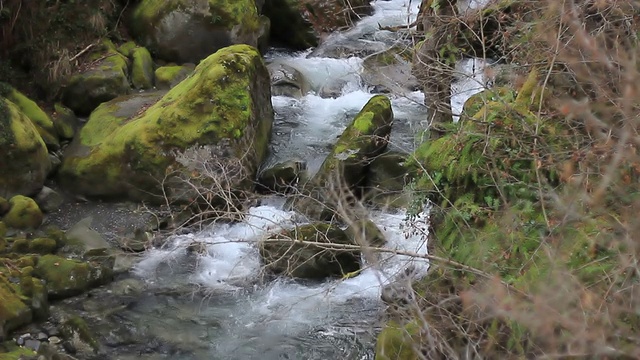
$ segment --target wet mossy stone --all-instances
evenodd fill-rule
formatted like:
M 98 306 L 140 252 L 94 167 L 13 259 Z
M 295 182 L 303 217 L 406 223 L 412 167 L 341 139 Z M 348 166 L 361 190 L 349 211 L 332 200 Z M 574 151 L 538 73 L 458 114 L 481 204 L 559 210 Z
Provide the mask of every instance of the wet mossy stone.
M 290 160 L 284 162 L 278 163 L 262 171 L 258 178 L 258 190 L 265 192 L 285 193 L 290 192 L 295 188 L 300 178 L 306 170 L 306 162 L 299 160 Z
M 131 80 L 132 84 L 135 89 L 149 89 L 153 88 L 154 82 L 154 76 L 153 61 L 151 55 L 147 49 L 143 47 L 137 47 L 131 50 L 132 65 L 131 70 Z
M 128 94 L 131 90 L 128 78 L 129 70 L 129 62 L 128 58 L 118 52 L 113 43 L 107 40 L 102 43 L 89 57 L 90 64 L 87 69 L 70 77 L 64 86 L 62 103 L 70 108 L 79 116 L 87 116 L 100 104 L 115 98 L 121 95 Z
M 260 32 L 260 19 L 254 0 L 199 0 L 195 1 L 179 0 L 166 1 L 142 0 L 132 10 L 129 23 L 132 32 L 140 44 L 148 48 L 156 57 L 166 61 L 174 61 L 180 63 L 191 62 L 196 63 L 222 48 L 235 44 L 247 44 L 257 48 Z
M 28 197 L 20 195 L 16 195 L 9 200 L 10 208 L 9 212 L 1 220 L 9 227 L 17 229 L 34 229 L 38 227 L 42 224 L 43 218 L 42 212 L 35 201 Z
M 16 105 L 5 98 L 0 97 L 0 170 L 0 196 L 7 198 L 17 194 L 31 195 L 37 192 L 43 185 L 50 167 L 50 163 L 46 145 L 33 123 Z
M 45 143 L 50 151 L 59 149 L 59 143 L 53 121 L 51 119 L 40 107 L 38 104 L 11 86 L 4 83 L 0 83 L 0 96 L 2 96 L 13 103 L 21 112 L 29 118 Z
M 63 186 L 85 196 L 124 197 L 134 200 L 148 199 L 159 201 L 161 195 L 159 180 L 164 178 L 169 168 L 180 169 L 182 165 L 175 161 L 177 155 L 192 152 L 207 152 L 207 157 L 231 162 L 235 161 L 242 166 L 241 173 L 230 186 L 234 190 L 252 190 L 258 167 L 266 157 L 273 119 L 269 85 L 269 76 L 260 54 L 255 48 L 245 45 L 235 45 L 219 51 L 201 62 L 191 76 L 169 91 L 160 100 L 133 114 L 126 111 L 127 104 L 116 101 L 103 104 L 96 110 L 67 150 L 58 177 Z M 169 187 L 169 197 L 174 195 Z
M 344 131 L 316 174 L 303 187 L 302 191 L 303 195 L 294 199 L 292 204 L 293 208 L 313 219 L 324 220 L 330 219 L 333 214 L 334 201 L 330 197 L 338 194 L 342 194 L 347 190 L 357 195 L 364 183 L 370 163 L 386 150 L 393 120 L 393 113 L 390 100 L 385 95 L 373 96 L 356 116 L 353 121 Z
M 40 254 L 44 255 L 46 254 L 50 254 L 54 253 L 57 247 L 57 243 L 54 239 L 44 238 L 37 238 L 29 241 L 29 253 Z
M 164 66 L 160 67 L 155 70 L 155 84 L 158 89 L 168 89 L 172 88 L 188 77 L 194 70 L 195 66 L 192 64 L 186 64 L 184 65 L 174 65 Z
M 105 284 L 112 279 L 112 269 L 91 263 L 78 260 L 67 259 L 56 255 L 45 255 L 40 257 L 34 271 L 34 275 L 46 281 L 47 288 L 50 298 L 62 298 L 80 294 L 94 287 Z
M 18 285 L 11 281 L 10 282 L 8 271 L 6 268 L 0 267 L 0 335 L 7 336 L 8 332 L 27 324 L 32 321 L 33 315 L 30 307 L 23 302 L 24 298 L 18 291 Z
M 95 351 L 97 351 L 99 347 L 98 342 L 93 335 L 89 327 L 85 321 L 81 317 L 77 316 L 72 316 L 61 325 L 60 329 L 62 333 L 66 338 L 70 339 L 77 338 L 85 343 L 91 347 Z
M 54 106 L 55 112 L 54 117 L 54 125 L 59 138 L 69 140 L 73 138 L 78 127 L 79 127 L 79 123 L 78 119 L 73 111 L 60 103 L 56 103 Z
M 290 230 L 284 230 L 259 243 L 260 254 L 267 270 L 276 274 L 282 274 L 296 278 L 317 279 L 344 275 L 360 270 L 360 251 L 352 249 L 327 249 L 322 246 L 312 243 L 325 243 L 343 245 L 352 245 L 351 241 L 345 232 L 337 226 L 323 223 L 317 223 L 297 227 Z

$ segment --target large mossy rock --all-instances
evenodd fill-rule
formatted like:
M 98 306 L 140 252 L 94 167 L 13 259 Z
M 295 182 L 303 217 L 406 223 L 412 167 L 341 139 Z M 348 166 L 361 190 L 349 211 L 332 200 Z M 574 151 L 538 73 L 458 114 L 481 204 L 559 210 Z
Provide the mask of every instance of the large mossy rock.
M 154 85 L 154 74 L 153 61 L 151 55 L 147 49 L 143 47 L 137 47 L 131 50 L 130 55 L 132 60 L 131 73 L 131 80 L 132 84 L 135 89 L 151 89 Z
M 169 167 L 180 168 L 180 164 L 176 163 L 176 156 L 191 150 L 225 162 L 236 161 L 242 168 L 229 185 L 232 189 L 240 191 L 252 189 L 258 166 L 266 156 L 273 119 L 273 111 L 270 99 L 269 76 L 260 54 L 255 48 L 245 45 L 236 45 L 221 50 L 201 62 L 191 76 L 172 89 L 157 102 L 151 100 L 138 111 L 132 114 L 130 100 L 112 102 L 101 105 L 94 113 L 66 152 L 59 174 L 60 183 L 78 194 L 101 197 L 128 197 L 132 199 L 149 199 L 161 193 L 159 180 L 165 178 Z
M 351 240 L 345 231 L 334 225 L 319 223 L 300 226 L 290 230 L 285 230 L 260 243 L 259 248 L 261 256 L 267 270 L 276 274 L 284 274 L 296 278 L 319 279 L 334 276 L 341 276 L 360 270 L 360 251 L 352 249 L 327 249 L 321 245 L 312 243 L 346 245 L 352 245 Z
M 304 185 L 301 196 L 294 199 L 292 204 L 293 208 L 313 219 L 327 220 L 333 216 L 336 200 L 348 192 L 355 194 L 359 193 L 359 187 L 363 185 L 367 175 L 367 169 L 374 158 L 384 152 L 387 146 L 393 120 L 393 113 L 390 100 L 386 96 L 378 95 L 371 98 L 342 134 L 314 177 Z
M 0 95 L 12 102 L 21 112 L 29 118 L 37 130 L 43 140 L 47 146 L 49 150 L 57 150 L 59 147 L 59 143 L 57 133 L 52 119 L 32 100 L 17 90 L 4 83 L 0 83 Z
M 54 255 L 45 255 L 39 258 L 34 270 L 34 275 L 46 281 L 48 292 L 50 298 L 60 298 L 72 296 L 80 294 L 88 290 L 93 287 L 105 284 L 111 280 L 113 275 L 112 268 L 96 263 L 69 259 Z
M 27 324 L 32 321 L 33 315 L 31 308 L 24 302 L 25 298 L 18 290 L 18 286 L 10 281 L 2 271 L 0 274 L 0 337 L 6 336 L 8 332 L 14 330 L 19 327 Z M 1 270 L 7 270 L 6 268 L 0 267 Z
M 133 9 L 130 21 L 134 36 L 158 58 L 168 61 L 196 63 L 222 48 L 235 44 L 246 44 L 257 47 L 261 24 L 254 0 L 197 0 L 193 1 L 181 0 L 162 1 L 150 0 L 142 0 Z
M 105 41 L 89 55 L 88 65 L 81 72 L 70 77 L 64 86 L 62 102 L 71 109 L 79 116 L 87 116 L 100 104 L 115 98 L 121 95 L 128 94 L 131 90 L 128 78 L 129 70 L 129 61 L 127 57 L 118 52 L 115 46 L 109 41 Z
M 369 0 L 351 0 L 347 2 L 343 0 L 273 0 L 266 1 L 263 7 L 263 13 L 271 19 L 271 38 L 275 41 L 293 49 L 305 49 L 317 46 L 320 38 L 325 34 L 349 27 L 362 16 L 373 14 L 373 9 Z
M 37 129 L 32 122 L 17 106 L 7 99 L 0 97 L 0 170 L 0 196 L 8 198 L 16 194 L 25 194 L 29 195 L 37 193 L 44 183 L 51 165 L 46 146 Z

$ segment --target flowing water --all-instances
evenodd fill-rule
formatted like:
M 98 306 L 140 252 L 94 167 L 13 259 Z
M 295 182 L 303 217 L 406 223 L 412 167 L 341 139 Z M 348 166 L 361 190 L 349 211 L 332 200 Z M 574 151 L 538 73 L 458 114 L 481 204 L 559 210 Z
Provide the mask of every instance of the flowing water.
M 131 331 L 141 334 L 152 342 L 173 344 L 170 351 L 160 345 L 151 347 L 147 354 L 120 354 L 116 359 L 329 359 L 372 359 L 376 333 L 384 310 L 380 297 L 381 288 L 411 264 L 417 277 L 427 272 L 427 261 L 397 255 L 381 254 L 373 261 L 364 260 L 368 267 L 356 277 L 322 282 L 305 282 L 270 277 L 262 273 L 256 243 L 265 234 L 305 222 L 297 214 L 282 210 L 283 199 L 275 198 L 250 209 L 243 222 L 230 225 L 217 225 L 203 231 L 174 237 L 165 248 L 148 251 L 135 269 L 135 276 L 145 282 L 146 290 L 118 314 L 119 319 Z M 309 80 L 312 91 L 299 99 L 273 96 L 275 120 L 270 163 L 295 158 L 306 161 L 311 172 L 318 168 L 339 135 L 377 89 L 363 80 L 364 60 L 357 53 L 343 58 L 322 57 L 323 48 L 302 53 L 270 52 L 266 61 L 280 61 L 298 69 Z M 392 32 L 379 30 L 379 26 L 397 26 L 413 21 L 417 13 L 419 0 L 375 1 L 375 15 L 362 19 L 352 30 L 331 35 L 324 44 L 324 48 L 364 49 L 369 55 L 402 41 Z M 390 147 L 408 152 L 413 149 L 424 126 L 424 99 L 420 92 L 408 90 L 402 93 L 390 94 L 395 116 Z M 388 239 L 387 248 L 425 254 L 428 225 L 423 217 L 407 222 L 405 212 L 389 213 L 372 211 L 371 217 Z M 454 86 L 453 110 L 459 112 L 465 99 L 482 88 L 481 62 L 469 58 L 459 63 L 460 79 Z M 340 81 L 340 95 L 334 98 L 322 98 L 317 94 L 325 85 Z M 193 242 L 204 244 L 199 251 L 191 251 Z M 121 345 L 123 340 L 113 341 Z

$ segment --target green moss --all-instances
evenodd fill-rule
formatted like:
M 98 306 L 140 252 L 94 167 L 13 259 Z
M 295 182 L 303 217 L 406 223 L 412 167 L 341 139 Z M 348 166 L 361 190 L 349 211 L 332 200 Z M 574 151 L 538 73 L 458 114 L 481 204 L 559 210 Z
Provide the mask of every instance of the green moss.
M 0 344 L 0 360 L 19 360 L 24 358 L 24 356 L 33 356 L 37 354 L 32 350 L 27 348 L 21 347 L 15 344 L 15 341 L 7 341 L 7 342 Z
M 57 148 L 59 144 L 53 122 L 49 116 L 33 101 L 17 90 L 13 88 L 5 97 L 10 101 L 15 104 L 20 111 L 29 118 L 46 144 L 51 147 Z
M 43 238 L 37 238 L 30 241 L 29 245 L 29 249 L 31 253 L 42 254 L 51 254 L 56 250 L 57 246 L 55 239 Z
M 388 322 L 377 338 L 375 360 L 417 360 L 422 358 L 420 351 L 422 345 L 420 336 L 421 328 L 417 322 L 413 321 L 403 326 L 394 322 Z
M 52 297 L 65 297 L 79 294 L 94 286 L 100 285 L 111 279 L 112 272 L 111 269 L 100 266 L 94 266 L 92 263 L 69 259 L 54 255 L 45 255 L 40 257 L 36 266 L 34 275 L 46 281 L 49 294 Z
M 107 114 L 117 113 L 111 104 L 103 104 L 92 116 L 80 133 L 81 144 L 90 150 L 90 157 L 66 157 L 60 170 L 61 178 L 77 178 L 95 184 L 105 183 L 116 184 L 122 181 L 121 174 L 125 172 L 137 174 L 140 182 L 132 185 L 147 189 L 158 187 L 157 179 L 163 178 L 166 167 L 173 162 L 169 152 L 176 150 L 183 150 L 195 145 L 215 144 L 223 138 L 236 138 L 241 134 L 250 147 L 255 150 L 258 163 L 265 157 L 271 124 L 270 119 L 257 119 L 254 115 L 257 100 L 248 89 L 256 81 L 262 81 L 266 73 L 259 53 L 252 47 L 245 45 L 237 45 L 220 50 L 201 62 L 193 75 L 172 89 L 159 101 L 150 107 L 141 115 L 130 118 L 119 117 Z M 257 123 L 260 127 L 254 139 L 249 139 L 253 134 L 244 132 L 246 128 Z M 238 148 L 236 156 L 247 150 Z
M 135 42 L 131 41 L 130 41 L 123 44 L 118 47 L 118 52 L 127 57 L 129 57 L 132 55 L 132 51 L 138 47 L 138 46 Z
M 81 340 L 92 347 L 96 352 L 99 347 L 97 340 L 93 336 L 88 326 L 85 321 L 81 318 L 77 316 L 74 316 L 64 322 L 61 327 L 61 331 L 66 338 L 73 338 L 76 336 Z
M 29 240 L 28 240 L 24 238 L 20 238 L 18 239 L 14 239 L 11 246 L 12 252 L 19 253 L 28 253 L 29 251 Z
M 57 133 L 60 138 L 65 139 L 72 139 L 75 134 L 76 128 L 78 125 L 78 120 L 76 116 L 71 109 L 66 107 L 60 103 L 56 103 L 54 106 L 55 112 L 54 120 L 54 125 Z
M 9 212 L 2 219 L 7 226 L 18 229 L 38 228 L 43 220 L 43 215 L 36 202 L 32 199 L 28 197 L 20 195 L 16 195 L 9 200 L 11 207 Z
M 135 89 L 149 89 L 153 88 L 154 79 L 153 62 L 151 55 L 147 49 L 142 47 L 138 47 L 131 50 L 132 63 L 131 80 Z
M 4 272 L 0 272 L 0 335 L 4 334 L 30 322 L 32 319 L 32 313 L 30 308 L 23 302 L 23 298 L 16 289 L 16 285 L 12 284 L 7 278 Z

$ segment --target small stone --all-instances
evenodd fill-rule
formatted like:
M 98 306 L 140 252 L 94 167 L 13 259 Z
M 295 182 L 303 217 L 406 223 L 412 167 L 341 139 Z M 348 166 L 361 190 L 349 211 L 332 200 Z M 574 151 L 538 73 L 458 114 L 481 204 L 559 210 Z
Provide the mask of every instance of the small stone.
M 48 335 L 43 332 L 39 332 L 37 336 L 37 340 L 42 341 L 44 341 L 48 339 Z
M 29 339 L 25 341 L 25 347 L 37 352 L 40 346 L 41 342 L 37 340 L 31 339 Z
M 48 339 L 49 343 L 52 344 L 58 344 L 62 341 L 61 340 L 59 337 L 55 336 L 50 336 Z

